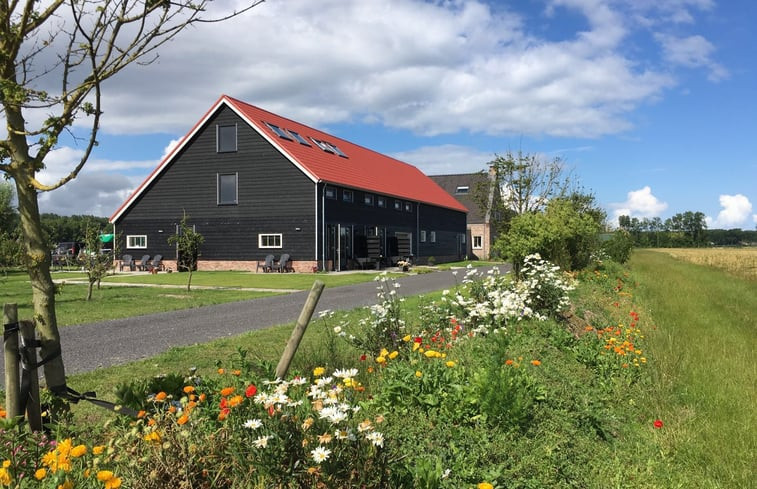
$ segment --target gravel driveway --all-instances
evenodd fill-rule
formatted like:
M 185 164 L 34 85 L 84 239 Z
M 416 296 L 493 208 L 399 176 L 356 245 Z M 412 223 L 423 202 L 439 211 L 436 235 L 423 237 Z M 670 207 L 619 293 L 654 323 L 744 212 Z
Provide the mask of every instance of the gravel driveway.
M 104 367 L 123 364 L 156 355 L 173 347 L 204 343 L 219 338 L 234 336 L 253 330 L 283 324 L 295 322 L 306 300 L 309 290 L 283 295 L 273 296 L 232 303 L 64 327 L 60 329 L 63 355 L 67 375 L 89 371 Z M 374 281 L 360 284 L 324 289 L 315 311 L 346 310 L 377 303 L 377 285 Z M 457 276 L 451 271 L 442 271 L 402 277 L 396 280 L 401 285 L 398 291 L 400 296 L 410 296 L 454 287 L 462 278 L 465 271 L 461 269 Z M 0 361 L 0 378 L 4 383 L 4 363 Z M 509 266 L 500 266 L 502 272 L 509 270 Z

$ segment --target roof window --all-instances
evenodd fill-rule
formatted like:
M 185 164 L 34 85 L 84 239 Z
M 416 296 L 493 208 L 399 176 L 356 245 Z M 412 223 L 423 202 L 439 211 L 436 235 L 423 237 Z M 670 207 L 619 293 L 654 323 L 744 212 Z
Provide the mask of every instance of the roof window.
M 469 186 L 457 186 L 455 194 L 467 194 L 469 191 Z
M 301 144 L 307 146 L 311 146 L 311 144 L 302 136 L 298 133 L 294 131 L 288 129 L 288 133 L 297 141 Z
M 265 122 L 266 126 L 272 131 L 280 137 L 284 139 L 292 141 L 293 140 L 292 136 L 283 129 L 275 125 Z
M 311 136 L 311 140 L 319 147 L 324 151 L 330 153 L 339 155 L 341 157 L 347 158 L 347 155 L 340 150 L 337 146 L 331 143 L 313 138 Z

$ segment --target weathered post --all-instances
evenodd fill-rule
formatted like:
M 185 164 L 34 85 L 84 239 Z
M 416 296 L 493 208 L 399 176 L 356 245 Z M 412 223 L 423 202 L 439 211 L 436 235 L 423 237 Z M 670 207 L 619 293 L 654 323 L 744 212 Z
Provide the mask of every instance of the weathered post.
M 313 285 L 303 308 L 297 321 L 276 369 L 276 377 L 282 379 L 285 377 L 290 365 L 311 318 L 325 285 L 322 281 L 316 280 Z
M 8 420 L 22 415 L 22 408 L 19 401 L 20 393 L 19 364 L 18 327 L 17 304 L 4 304 L 3 322 L 4 326 L 4 357 L 5 377 L 6 399 L 5 404 Z
M 23 362 L 24 372 L 22 377 L 25 381 L 24 392 L 25 398 L 20 400 L 22 414 L 25 409 L 30 429 L 36 432 L 42 430 L 42 424 L 40 402 L 38 370 L 37 367 L 37 343 L 33 321 L 20 321 L 21 343 L 23 347 Z

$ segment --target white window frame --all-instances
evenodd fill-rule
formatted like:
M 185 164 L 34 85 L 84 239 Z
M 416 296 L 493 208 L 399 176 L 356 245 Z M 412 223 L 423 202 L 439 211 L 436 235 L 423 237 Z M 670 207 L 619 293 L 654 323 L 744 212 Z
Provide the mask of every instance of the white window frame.
M 430 231 L 429 234 L 429 241 L 432 243 L 436 243 L 436 232 L 434 231 Z
M 483 236 L 481 235 L 475 235 L 473 236 L 472 237 L 472 248 L 475 249 L 483 249 Z
M 456 194 L 468 194 L 469 192 L 469 186 L 460 186 L 456 187 Z
M 373 206 L 374 204 L 374 195 L 372 194 L 365 194 L 364 197 L 364 204 L 368 206 Z
M 411 202 L 404 202 L 403 205 L 405 211 L 408 212 L 413 212 L 413 207 Z
M 126 235 L 126 249 L 147 249 L 147 235 Z
M 423 243 L 427 242 L 426 241 L 426 231 L 424 230 L 420 230 L 419 241 Z
M 217 153 L 230 153 L 238 151 L 238 129 L 237 124 L 217 124 L 216 127 L 216 147 Z M 234 140 L 233 149 L 221 149 L 221 128 L 230 128 L 232 127 L 234 128 Z
M 258 247 L 261 249 L 279 249 L 283 248 L 283 235 L 280 233 L 262 233 L 258 235 Z M 275 244 L 264 244 L 264 238 L 273 238 Z M 275 242 L 278 241 L 278 244 Z
M 386 208 L 387 205 L 386 200 L 387 200 L 386 197 L 380 196 L 379 195 L 376 199 L 376 203 L 377 207 L 384 208 Z
M 394 201 L 394 210 L 398 211 L 402 211 L 402 203 L 400 200 L 396 199 Z
M 228 205 L 238 205 L 238 196 L 239 182 L 238 173 L 236 172 L 234 173 L 217 173 L 217 205 L 221 206 Z M 234 200 L 230 202 L 226 201 L 222 202 L 221 199 L 221 178 L 224 176 L 232 176 L 232 174 L 235 178 Z

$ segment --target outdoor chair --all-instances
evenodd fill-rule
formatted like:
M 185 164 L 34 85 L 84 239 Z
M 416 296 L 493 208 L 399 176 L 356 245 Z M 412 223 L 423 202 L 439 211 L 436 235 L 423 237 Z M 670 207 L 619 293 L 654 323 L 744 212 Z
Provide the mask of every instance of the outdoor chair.
M 267 255 L 262 263 L 258 262 L 257 266 L 256 271 L 262 268 L 264 273 L 272 272 L 274 268 L 274 255 L 271 254 Z
M 131 255 L 125 254 L 127 255 L 123 255 L 120 266 L 120 271 L 123 271 L 126 266 L 130 271 L 134 271 L 135 269 L 135 264 Z
M 294 269 L 292 267 L 290 256 L 289 254 L 282 254 L 278 262 L 272 267 L 277 271 L 281 273 L 289 272 L 290 271 L 294 272 Z
M 142 271 L 147 271 L 150 255 L 143 255 L 139 262 L 136 265 L 136 269 Z
M 157 254 L 159 255 L 155 255 L 150 265 L 149 266 L 150 271 L 155 271 L 162 270 L 163 268 L 162 259 L 162 255 Z

